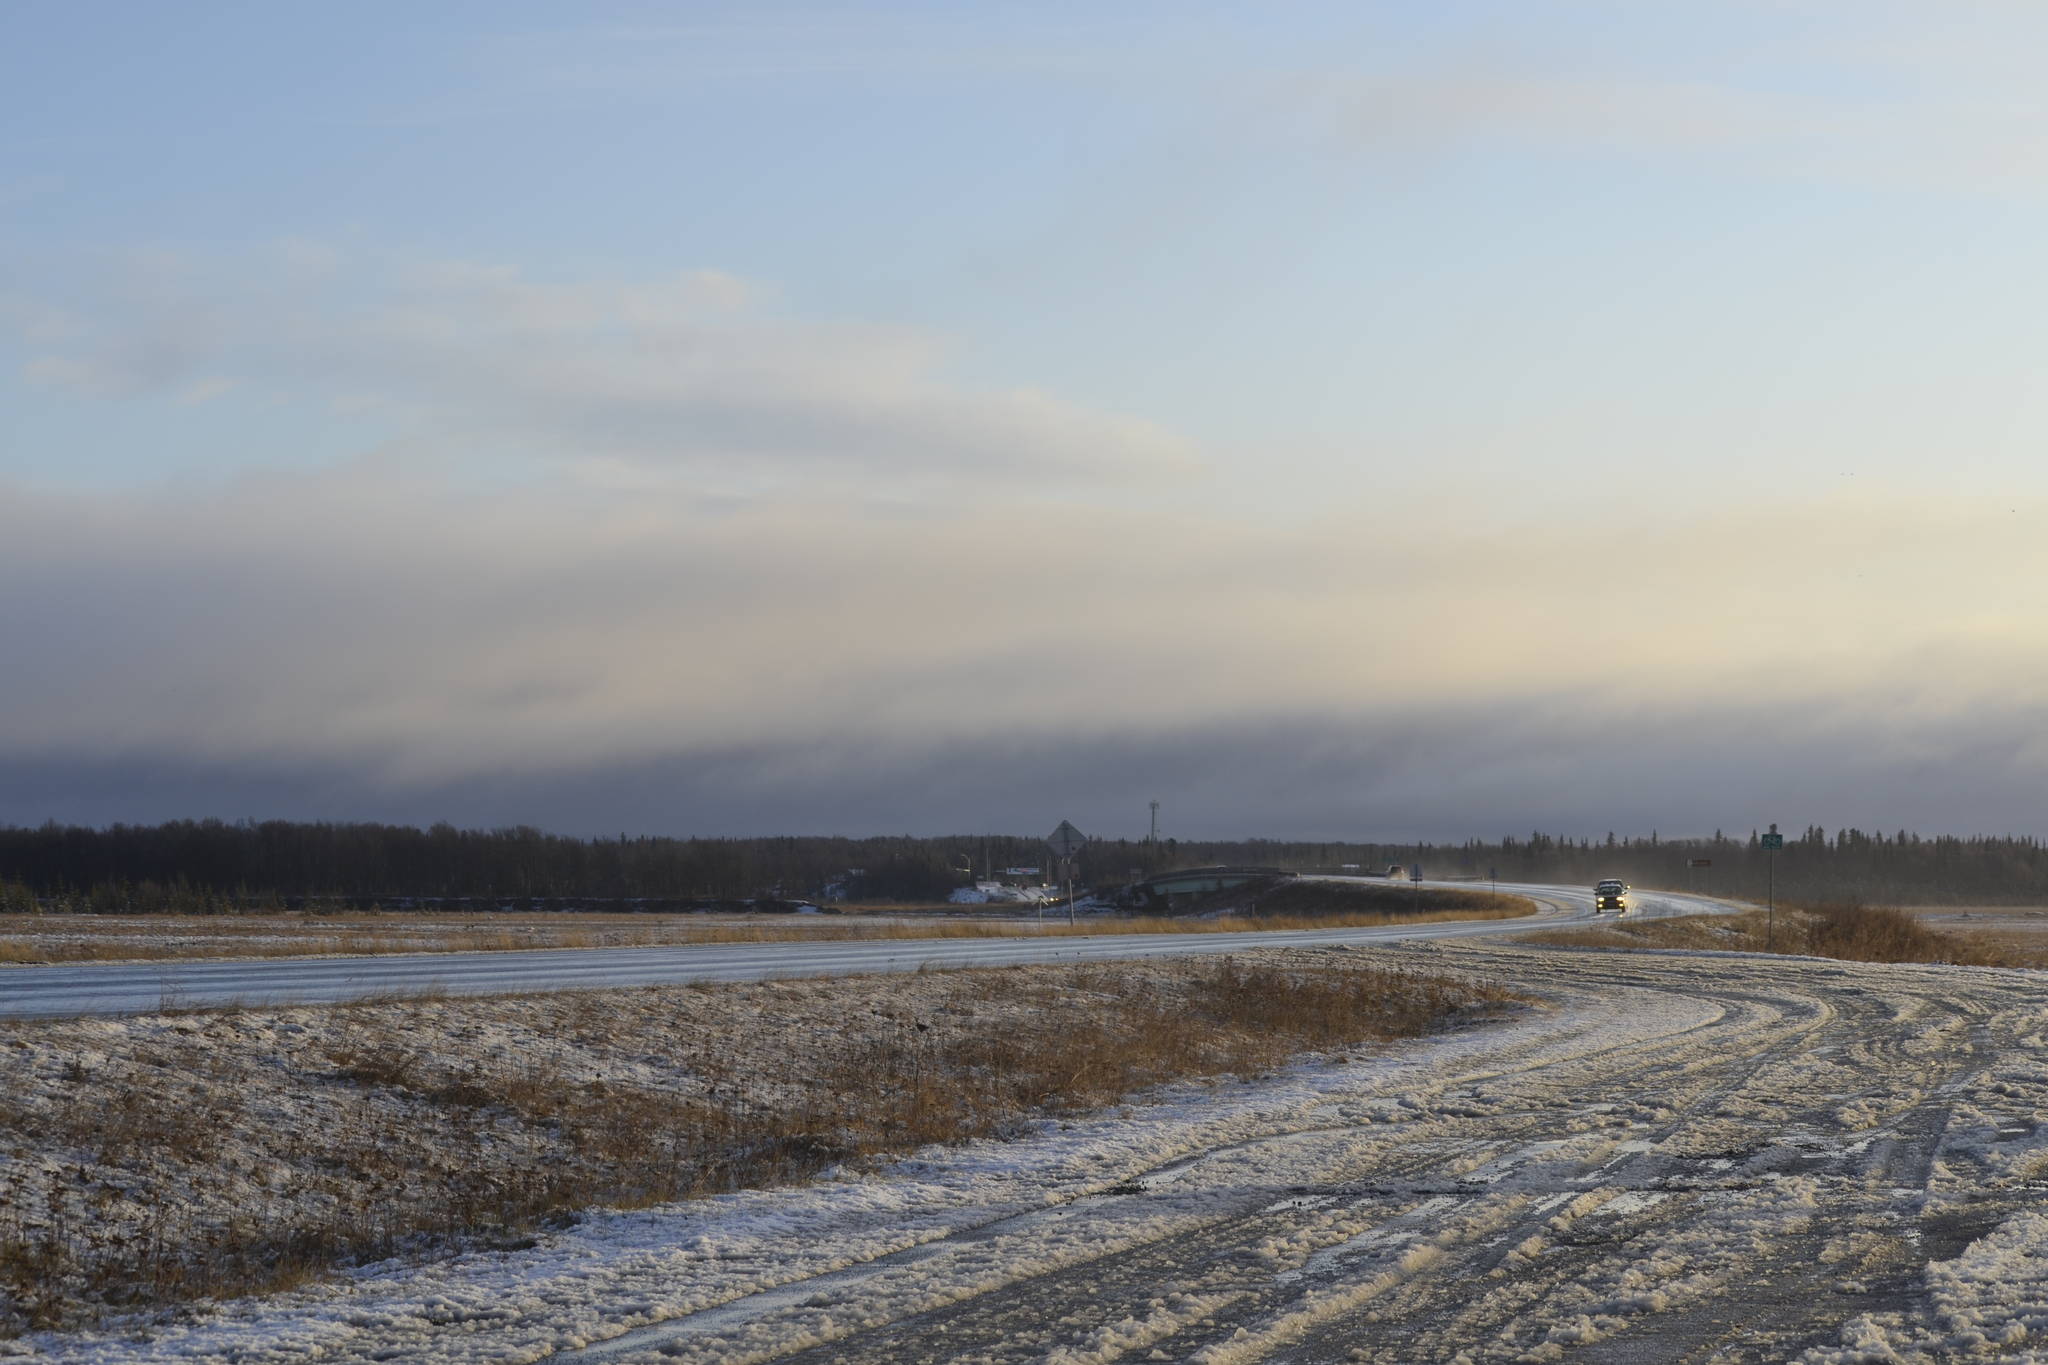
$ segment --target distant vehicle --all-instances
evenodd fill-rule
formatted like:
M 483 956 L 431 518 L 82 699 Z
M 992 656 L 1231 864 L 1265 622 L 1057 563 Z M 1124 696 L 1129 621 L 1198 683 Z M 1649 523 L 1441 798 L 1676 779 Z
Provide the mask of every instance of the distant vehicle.
M 1594 912 L 1598 914 L 1611 909 L 1619 915 L 1626 915 L 1630 907 L 1629 886 L 1617 879 L 1605 879 L 1596 884 L 1594 891 Z
M 1390 863 L 1388 867 L 1386 874 L 1389 878 L 1399 878 L 1405 875 L 1406 871 L 1405 867 L 1401 864 L 1397 863 Z

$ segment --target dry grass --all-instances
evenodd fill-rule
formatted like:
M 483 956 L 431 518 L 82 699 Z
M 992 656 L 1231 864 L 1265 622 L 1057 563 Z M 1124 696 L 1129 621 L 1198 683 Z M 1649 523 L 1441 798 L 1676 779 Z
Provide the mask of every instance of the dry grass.
M 1972 906 L 1915 909 L 1912 913 L 1927 928 L 1966 944 L 1972 959 L 2003 965 L 2035 968 L 2048 967 L 2048 908 L 2033 906 Z
M 1592 947 L 1709 949 L 1803 955 L 1883 963 L 1948 963 L 1966 965 L 2031 967 L 2048 964 L 2048 951 L 1932 929 L 1908 911 L 1853 904 L 1820 904 L 1781 907 L 1773 918 L 1762 910 L 1723 916 L 1695 916 L 1648 920 L 1621 920 L 1601 925 L 1527 935 L 1526 942 Z
M 1007 1132 L 1036 1115 L 1077 1114 L 1173 1079 L 1261 1074 L 1305 1049 L 1328 1052 L 1443 1028 L 1511 998 L 1498 988 L 1298 950 L 1239 960 L 1045 967 L 473 1001 L 399 1002 L 158 1020 L 24 1024 L 0 1033 L 0 1060 L 0 1332 L 73 1324 L 107 1313 L 287 1287 L 345 1263 L 466 1244 L 517 1245 L 535 1229 L 594 1205 L 631 1206 L 807 1178 L 832 1165 Z
M 719 932 L 743 935 L 754 932 L 745 921 L 710 920 L 696 915 L 505 914 L 482 917 L 363 911 L 347 915 L 286 913 L 239 916 L 143 916 L 45 915 L 0 917 L 0 963 L 342 955 L 639 946 L 719 940 Z
M 1049 908 L 1045 918 L 973 916 L 971 906 L 948 912 L 900 910 L 890 916 L 782 915 L 708 920 L 696 915 L 505 914 L 488 920 L 439 918 L 397 913 L 334 916 L 270 915 L 245 917 L 95 916 L 0 916 L 0 964 L 246 957 L 272 957 L 853 940 L 895 940 L 1135 933 L 1197 933 L 1371 926 L 1444 920 L 1509 918 L 1532 913 L 1533 905 L 1516 897 L 1431 889 L 1420 892 L 1401 891 L 1384 905 L 1325 897 L 1299 904 L 1283 898 L 1248 915 L 1220 914 L 1203 918 L 1089 915 L 1073 926 Z
M 1347 881 L 1276 877 L 1189 898 L 1181 912 L 1200 915 L 1235 914 L 1265 922 L 1286 921 L 1325 922 L 1366 916 L 1374 924 L 1445 918 L 1508 918 L 1533 913 L 1534 905 L 1524 898 L 1471 887 L 1424 887 L 1393 881 Z

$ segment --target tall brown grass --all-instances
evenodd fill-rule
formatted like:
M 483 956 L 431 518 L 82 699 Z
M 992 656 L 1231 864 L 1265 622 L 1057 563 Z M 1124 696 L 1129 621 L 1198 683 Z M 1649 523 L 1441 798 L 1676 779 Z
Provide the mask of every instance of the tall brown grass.
M 1757 910 L 1736 915 L 1631 920 L 1527 935 L 1526 942 L 1592 947 L 1713 949 L 1812 956 L 1881 963 L 1936 963 L 1995 966 L 2042 966 L 2042 954 L 1933 930 L 1905 911 L 1850 902 L 1825 902 L 1779 907 L 1774 915 Z
M 1533 904 L 1521 897 L 1489 891 L 1476 886 L 1428 887 L 1386 880 L 1341 881 L 1312 878 L 1271 877 L 1226 890 L 1204 893 L 1176 903 L 1183 913 L 1232 913 L 1265 921 L 1277 919 L 1319 919 L 1358 915 L 1380 915 L 1398 921 L 1441 915 L 1475 918 L 1495 918 L 1533 913 Z

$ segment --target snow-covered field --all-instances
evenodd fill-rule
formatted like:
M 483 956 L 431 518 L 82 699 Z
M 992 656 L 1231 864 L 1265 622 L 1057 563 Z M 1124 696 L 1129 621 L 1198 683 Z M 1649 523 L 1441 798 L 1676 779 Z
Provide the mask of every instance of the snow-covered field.
M 0 1026 L 0 1336 L 24 1327 L 71 1328 L 114 1312 L 291 1286 L 334 1266 L 460 1242 L 507 1244 L 566 1213 L 802 1180 L 827 1167 L 1010 1130 L 1039 1113 L 1082 1114 L 1173 1078 L 1267 1073 L 1304 1047 L 1347 1046 L 1471 1021 L 1500 992 L 1472 989 L 1435 974 L 1378 972 L 1349 954 L 1265 952 L 1257 964 L 1218 958 L 566 993 L 56 1020 Z
M 1696 955 L 1419 945 L 1371 955 L 1489 972 L 1551 1002 L 1513 1023 L 1298 1067 L 1258 1082 L 1174 1089 L 1150 1103 L 1084 1121 L 1042 1124 L 1015 1140 L 927 1150 L 881 1171 L 587 1219 L 532 1246 L 419 1265 L 382 1264 L 339 1283 L 225 1306 L 196 1321 L 143 1333 L 30 1337 L 0 1349 L 63 1360 L 753 1361 L 1586 1361 L 1591 1362 L 2048 1360 L 2048 989 L 2030 973 Z

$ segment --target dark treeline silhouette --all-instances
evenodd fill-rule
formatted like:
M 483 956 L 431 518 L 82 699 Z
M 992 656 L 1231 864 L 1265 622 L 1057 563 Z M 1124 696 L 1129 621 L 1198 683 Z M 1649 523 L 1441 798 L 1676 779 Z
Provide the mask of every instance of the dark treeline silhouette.
M 318 901 L 391 907 L 449 900 L 626 908 L 757 898 L 929 901 L 993 869 L 1049 866 L 1039 839 L 1004 835 L 934 837 L 572 838 L 524 828 L 483 831 L 386 825 L 205 820 L 156 825 L 0 827 L 0 910 L 224 912 Z M 1335 871 L 1347 864 L 1382 873 L 1393 863 L 1421 866 L 1426 876 L 1586 884 L 1613 875 L 1638 885 L 1761 900 L 1772 883 L 1778 899 L 1906 904 L 2048 903 L 2048 851 L 2032 838 L 1887 835 L 1812 827 L 1768 858 L 1756 836 L 1675 839 L 1536 835 L 1452 844 L 1241 841 L 1091 841 L 1077 861 L 1082 884 L 1106 887 L 1181 867 L 1227 864 Z
M 1890 835 L 1848 828 L 1832 833 L 1813 825 L 1800 834 L 1786 833 L 1782 850 L 1767 854 L 1756 831 L 1734 838 L 1719 832 L 1704 838 L 1620 838 L 1611 832 L 1598 839 L 1541 834 L 1444 848 L 1417 852 L 1426 872 L 1486 876 L 1497 871 L 1498 879 L 1586 884 L 1605 877 L 1619 877 L 1639 887 L 1696 892 L 1762 903 L 1771 893 L 1780 901 L 1888 905 L 2048 904 L 2048 849 L 2033 837 L 1922 835 L 1902 830 Z M 1710 863 L 1706 868 L 1688 866 L 1697 859 Z

